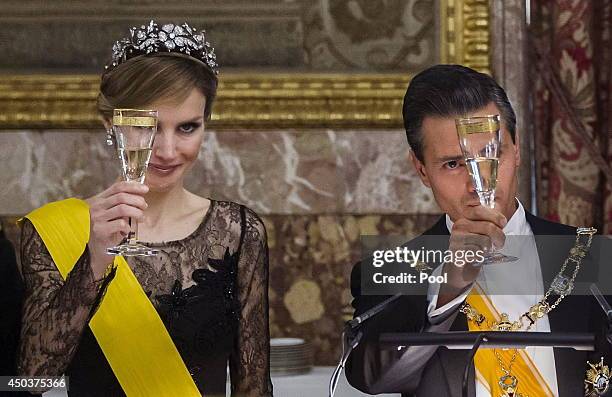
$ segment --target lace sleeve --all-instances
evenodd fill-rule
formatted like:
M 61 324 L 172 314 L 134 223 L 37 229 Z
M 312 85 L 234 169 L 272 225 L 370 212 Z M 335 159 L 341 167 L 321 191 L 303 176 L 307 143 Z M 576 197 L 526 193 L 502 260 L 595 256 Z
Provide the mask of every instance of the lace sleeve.
M 66 369 L 78 345 L 81 334 L 98 304 L 109 282 L 114 276 L 114 272 L 99 280 L 95 280 L 89 261 L 89 252 L 86 248 L 65 281 L 61 276 L 41 238 L 30 221 L 26 219 L 22 228 L 21 249 L 22 267 L 25 289 L 25 296 L 22 315 L 22 326 L 18 357 L 18 374 L 25 376 L 61 376 Z
M 230 356 L 230 366 L 232 389 L 232 396 L 272 396 L 272 384 L 270 379 L 269 360 L 268 283 L 268 250 L 265 227 L 259 217 L 253 212 L 246 208 L 245 221 L 245 227 L 238 267 L 238 296 L 240 307 L 238 333 L 236 347 Z

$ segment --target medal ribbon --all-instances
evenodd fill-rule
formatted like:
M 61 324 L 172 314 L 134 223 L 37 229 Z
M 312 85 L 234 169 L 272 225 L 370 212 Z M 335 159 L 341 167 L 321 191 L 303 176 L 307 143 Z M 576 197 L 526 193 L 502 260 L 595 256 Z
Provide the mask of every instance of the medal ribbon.
M 554 397 L 552 391 L 527 353 L 524 349 L 518 349 L 515 360 L 510 372 L 518 381 L 516 390 L 523 396 L 536 397 Z M 477 378 L 481 383 L 491 391 L 492 396 L 504 396 L 504 392 L 499 383 L 500 379 L 505 375 L 492 348 L 480 348 L 476 353 L 474 360 Z M 501 317 L 490 300 L 476 283 L 466 299 L 467 303 L 475 309 L 487 319 L 493 321 L 499 321 Z M 501 358 L 507 370 L 514 354 L 514 349 L 496 349 L 497 353 Z M 468 321 L 469 331 L 489 331 L 486 321 L 478 325 L 475 321 Z
M 89 325 L 123 390 L 128 397 L 167 397 L 201 397 L 200 393 L 156 310 L 142 288 L 131 269 L 123 257 L 116 256 L 114 263 L 117 267 L 116 275 L 110 284 L 98 309 L 90 321 Z M 90 228 L 89 208 L 86 202 L 73 198 L 48 204 L 32 212 L 26 216 L 32 223 L 41 237 L 61 275 L 65 279 L 83 252 L 88 241 Z

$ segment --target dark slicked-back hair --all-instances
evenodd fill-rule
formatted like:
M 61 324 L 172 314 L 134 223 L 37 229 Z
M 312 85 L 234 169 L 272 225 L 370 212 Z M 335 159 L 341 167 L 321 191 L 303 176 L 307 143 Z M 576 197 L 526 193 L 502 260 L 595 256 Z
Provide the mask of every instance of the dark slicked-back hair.
M 462 116 L 482 108 L 491 103 L 495 104 L 499 110 L 502 122 L 510 134 L 513 142 L 515 142 L 516 124 L 516 117 L 511 104 L 505 92 L 491 76 L 460 65 L 436 65 L 425 70 L 416 75 L 411 81 L 404 97 L 403 108 L 403 117 L 407 138 L 411 148 L 418 159 L 423 163 L 423 135 L 421 129 L 424 118 L 429 116 L 434 117 L 451 117 Z

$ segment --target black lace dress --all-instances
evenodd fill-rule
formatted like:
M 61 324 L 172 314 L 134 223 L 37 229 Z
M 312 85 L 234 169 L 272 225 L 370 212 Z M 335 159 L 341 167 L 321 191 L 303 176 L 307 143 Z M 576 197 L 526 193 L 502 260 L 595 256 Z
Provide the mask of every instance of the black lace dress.
M 131 257 L 127 259 L 135 275 L 157 310 L 200 391 L 206 396 L 225 395 L 227 367 L 229 362 L 232 395 L 247 396 L 272 396 L 269 368 L 268 283 L 268 256 L 265 229 L 257 215 L 247 208 L 231 202 L 212 201 L 210 207 L 196 231 L 184 239 L 165 243 L 149 243 L 162 251 L 160 255 L 152 257 Z M 69 396 L 124 396 L 121 388 L 87 324 L 112 280 L 114 273 L 100 280 L 93 280 L 87 249 L 64 282 L 40 237 L 30 222 L 25 221 L 22 232 L 22 265 L 26 291 L 18 362 L 19 374 L 57 376 L 65 373 L 69 378 Z

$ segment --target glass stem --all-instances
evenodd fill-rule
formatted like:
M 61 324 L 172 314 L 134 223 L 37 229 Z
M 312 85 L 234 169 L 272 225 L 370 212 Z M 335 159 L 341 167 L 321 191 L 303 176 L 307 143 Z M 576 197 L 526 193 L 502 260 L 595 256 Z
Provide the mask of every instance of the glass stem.
M 492 191 L 484 192 L 478 192 L 480 203 L 484 206 L 493 209 L 495 205 L 495 190 L 490 190 Z
M 133 245 L 137 243 L 138 239 L 138 222 L 129 217 L 128 222 L 130 227 L 130 231 L 127 238 L 127 243 L 131 245 Z

